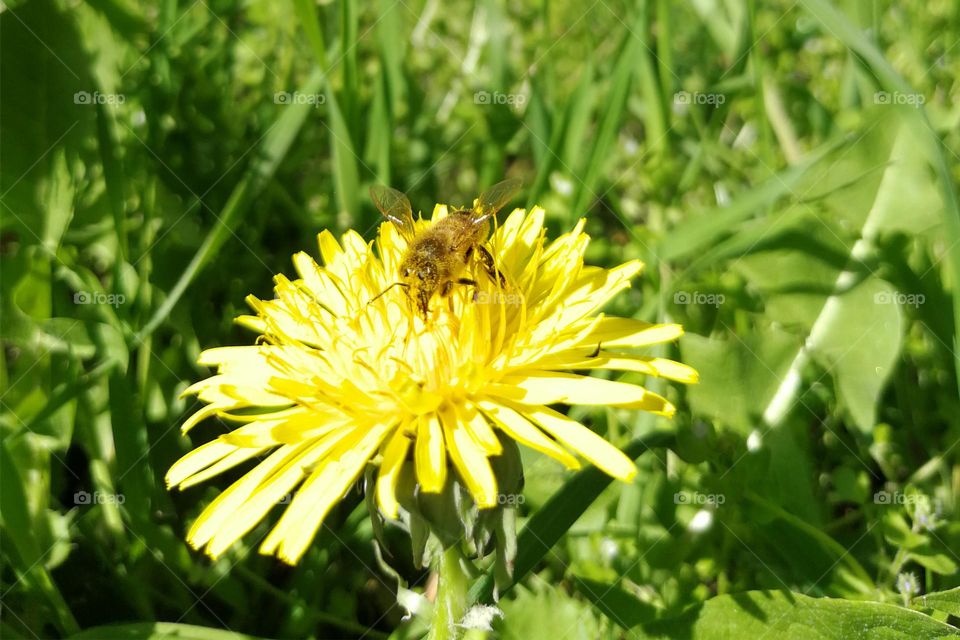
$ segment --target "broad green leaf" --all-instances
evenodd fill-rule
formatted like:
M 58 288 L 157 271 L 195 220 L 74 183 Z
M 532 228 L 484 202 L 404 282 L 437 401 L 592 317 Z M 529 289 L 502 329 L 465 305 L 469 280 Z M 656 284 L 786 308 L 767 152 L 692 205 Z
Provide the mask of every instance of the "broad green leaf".
M 809 208 L 797 207 L 801 215 L 786 228 L 780 228 L 780 221 L 794 213 L 790 209 L 780 219 L 755 227 L 760 236 L 753 239 L 757 244 L 746 248 L 746 253 L 731 262 L 730 269 L 741 275 L 755 293 L 763 299 L 763 310 L 765 318 L 795 332 L 811 330 L 825 299 L 834 292 L 838 275 L 849 263 L 850 246 L 839 238 L 841 231 L 832 221 L 822 221 Z M 864 267 L 856 272 L 861 279 L 870 274 Z
M 686 334 L 680 342 L 682 361 L 695 368 L 700 374 L 701 383 L 690 387 L 687 393 L 691 407 L 696 414 L 709 417 L 717 424 L 730 426 L 746 436 L 755 427 L 767 401 L 773 394 L 788 367 L 797 343 L 796 338 L 782 331 L 771 329 L 758 329 L 745 336 L 730 335 L 722 339 L 715 338 L 709 339 L 693 334 Z
M 852 416 L 855 423 L 864 434 L 869 434 L 875 425 L 877 401 L 896 364 L 899 355 L 904 329 L 904 322 L 899 299 L 900 294 L 887 283 L 875 277 L 833 299 L 835 309 L 824 308 L 823 313 L 836 313 L 830 330 L 824 333 L 812 353 L 814 358 L 829 370 L 838 386 L 839 396 Z
M 936 174 L 943 199 L 943 216 L 948 248 L 946 252 L 948 256 L 951 282 L 960 282 L 960 207 L 954 177 L 944 143 L 936 134 L 924 108 L 914 109 L 908 106 L 899 111 L 910 115 L 905 121 L 911 134 L 923 141 L 924 153 Z M 887 60 L 864 30 L 859 29 L 834 5 L 824 0 L 802 0 L 801 4 L 823 26 L 825 31 L 842 41 L 844 45 L 864 58 L 872 70 L 880 79 L 883 87 L 888 90 L 908 94 L 917 94 Z M 957 380 L 960 385 L 960 344 L 955 334 L 953 348 L 954 364 Z M 954 327 L 960 327 L 960 296 L 954 291 L 953 298 Z
M 875 276 L 863 283 L 862 265 L 887 227 L 900 228 L 889 210 L 891 193 L 904 189 L 902 164 L 911 160 L 909 156 L 900 156 L 909 146 L 893 142 L 891 146 L 889 161 L 869 204 L 865 209 L 862 199 L 858 206 L 865 212 L 850 214 L 856 219 L 862 219 L 860 237 L 850 249 L 848 266 L 836 276 L 831 293 L 821 303 L 810 301 L 819 307 L 805 339 L 796 351 L 790 366 L 763 413 L 764 421 L 771 426 L 779 425 L 794 407 L 801 388 L 801 375 L 812 360 L 819 360 L 834 377 L 841 395 L 860 430 L 868 434 L 874 426 L 876 403 L 899 353 L 903 328 L 899 306 L 902 302 L 898 294 Z M 905 125 L 896 133 L 897 138 L 911 134 Z
M 254 636 L 218 629 L 186 624 L 162 622 L 150 622 L 99 626 L 87 629 L 70 637 L 74 640 L 101 640 L 108 638 L 115 640 L 167 640 L 171 639 L 184 640 L 259 640 Z
M 775 637 L 779 640 L 910 640 L 960 637 L 957 629 L 918 612 L 888 604 L 827 598 L 812 598 L 802 594 L 779 591 L 750 591 L 742 593 L 718 596 L 692 608 L 675 618 L 642 625 L 631 630 L 630 638 L 665 640 L 683 637 L 692 640 L 739 640 L 745 638 Z
M 934 592 L 914 598 L 912 603 L 916 606 L 926 607 L 947 613 L 954 616 L 960 616 L 960 586 L 949 590 Z

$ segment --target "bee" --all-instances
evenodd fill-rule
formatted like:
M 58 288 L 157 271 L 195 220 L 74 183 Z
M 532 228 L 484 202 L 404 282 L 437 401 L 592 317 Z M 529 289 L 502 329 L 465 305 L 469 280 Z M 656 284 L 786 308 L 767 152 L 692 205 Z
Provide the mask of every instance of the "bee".
M 516 179 L 510 179 L 495 184 L 480 195 L 472 207 L 457 209 L 421 232 L 416 232 L 410 201 L 403 193 L 391 188 L 378 185 L 370 188 L 371 198 L 384 217 L 393 223 L 407 243 L 407 249 L 399 267 L 398 280 L 378 295 L 375 300 L 395 286 L 403 287 L 425 321 L 429 317 L 429 303 L 435 295 L 449 296 L 456 285 L 477 285 L 476 280 L 463 274 L 473 275 L 471 265 L 478 263 L 490 278 L 502 287 L 507 283 L 504 277 L 497 269 L 492 255 L 485 245 L 489 231 L 489 221 L 516 193 L 522 183 Z

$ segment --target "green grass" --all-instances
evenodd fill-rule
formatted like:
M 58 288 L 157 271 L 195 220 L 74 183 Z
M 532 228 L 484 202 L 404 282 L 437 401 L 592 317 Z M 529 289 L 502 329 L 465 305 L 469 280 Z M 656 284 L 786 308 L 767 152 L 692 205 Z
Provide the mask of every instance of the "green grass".
M 270 297 L 273 273 L 292 273 L 291 254 L 314 250 L 317 231 L 354 229 L 371 239 L 379 217 L 365 191 L 383 182 L 408 193 L 416 208 L 428 211 L 435 202 L 463 203 L 504 176 L 524 179 L 523 203 L 545 207 L 551 236 L 587 217 L 590 263 L 609 265 L 639 257 L 648 268 L 610 312 L 651 321 L 681 322 L 688 335 L 662 352 L 697 367 L 703 380 L 696 387 L 658 386 L 680 409 L 673 421 L 617 410 L 575 414 L 638 457 L 639 479 L 631 487 L 609 482 L 593 469 L 570 475 L 528 451 L 514 582 L 501 595 L 497 633 L 506 638 L 717 637 L 726 624 L 783 637 L 874 637 L 871 624 L 913 638 L 957 635 L 960 583 L 960 340 L 960 204 L 960 8 L 946 0 L 875 1 L 543 3 L 518 7 L 502 2 L 156 2 L 10 1 L 0 13 L 0 512 L 0 636 L 11 637 L 241 638 L 418 637 L 427 622 L 402 620 L 397 584 L 421 594 L 430 576 L 413 566 L 405 533 L 389 525 L 384 533 L 390 554 L 377 554 L 361 491 L 350 492 L 296 569 L 254 552 L 270 523 L 261 524 L 228 556 L 214 563 L 186 547 L 184 530 L 237 473 L 180 494 L 166 491 L 162 474 L 183 453 L 222 431 L 213 420 L 182 438 L 178 427 L 195 407 L 178 393 L 209 372 L 194 363 L 204 347 L 250 343 L 254 337 L 233 323 L 248 294 Z M 494 569 L 487 560 L 471 580 L 471 603 L 492 603 Z

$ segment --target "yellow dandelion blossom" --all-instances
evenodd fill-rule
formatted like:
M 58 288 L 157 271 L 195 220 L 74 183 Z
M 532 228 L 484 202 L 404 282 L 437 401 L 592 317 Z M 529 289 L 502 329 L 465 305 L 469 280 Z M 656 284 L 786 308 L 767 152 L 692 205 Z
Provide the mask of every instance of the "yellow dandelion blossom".
M 285 496 L 297 491 L 259 550 L 293 564 L 303 555 L 325 517 L 371 462 L 380 462 L 375 488 L 377 504 L 387 517 L 398 518 L 397 482 L 405 465 L 411 464 L 421 491 L 438 493 L 455 473 L 481 509 L 497 506 L 498 486 L 489 459 L 503 451 L 497 431 L 576 470 L 582 458 L 624 482 L 635 477 L 635 463 L 602 437 L 550 405 L 604 405 L 671 415 L 675 409 L 666 399 L 637 385 L 572 372 L 604 369 L 642 373 L 686 383 L 697 381 L 697 372 L 682 363 L 638 354 L 630 350 L 677 339 L 683 331 L 678 324 L 654 324 L 600 314 L 598 310 L 638 274 L 643 264 L 634 260 L 610 270 L 583 264 L 588 240 L 582 219 L 572 231 L 549 243 L 544 237 L 544 210 L 515 210 L 488 241 L 505 285 L 478 274 L 477 285 L 457 286 L 447 299 L 435 298 L 425 319 L 399 287 L 376 297 L 394 282 L 407 245 L 391 222 L 382 223 L 377 241 L 369 243 L 353 231 L 338 240 L 326 230 L 318 236 L 322 267 L 304 252 L 293 257 L 299 279 L 275 276 L 275 300 L 247 299 L 255 314 L 238 320 L 261 335 L 256 345 L 215 348 L 202 352 L 199 363 L 217 368 L 217 374 L 186 389 L 207 404 L 183 423 L 184 434 L 204 418 L 216 416 L 237 428 L 190 452 L 172 466 L 165 477 L 170 487 L 188 488 L 253 458 L 259 462 L 205 508 L 188 533 L 188 542 L 216 558 L 258 523 Z M 447 215 L 446 206 L 435 207 L 433 222 Z M 418 231 L 432 223 L 420 220 Z

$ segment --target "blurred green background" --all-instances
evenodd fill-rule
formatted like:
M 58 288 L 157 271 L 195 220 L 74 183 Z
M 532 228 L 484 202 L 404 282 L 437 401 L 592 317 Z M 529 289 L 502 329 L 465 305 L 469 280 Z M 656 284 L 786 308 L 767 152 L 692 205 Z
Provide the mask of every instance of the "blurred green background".
M 233 324 L 247 294 L 271 296 L 273 273 L 292 274 L 291 254 L 314 250 L 317 231 L 356 229 L 370 239 L 379 216 L 365 194 L 373 182 L 408 191 L 416 209 L 466 201 L 504 176 L 524 179 L 521 201 L 545 206 L 554 237 L 586 216 L 591 262 L 608 266 L 639 256 L 648 269 L 610 311 L 647 320 L 682 322 L 688 335 L 661 353 L 695 365 L 703 381 L 689 389 L 649 382 L 681 407 L 674 421 L 619 411 L 575 414 L 621 446 L 644 438 L 658 446 L 640 456 L 636 484 L 606 486 L 591 474 L 573 477 L 535 455 L 528 456 L 517 586 L 502 597 L 496 635 L 506 638 L 716 637 L 725 624 L 792 637 L 850 638 L 877 621 L 912 638 L 952 635 L 960 598 L 951 592 L 924 600 L 915 596 L 960 586 L 960 412 L 957 343 L 960 223 L 955 181 L 960 173 L 960 6 L 951 0 L 750 2 L 730 0 L 529 3 L 420 0 L 232 2 L 219 1 L 33 0 L 0 4 L 0 247 L 3 361 L 0 371 L 1 636 L 10 637 L 240 638 L 417 637 L 423 622 L 403 622 L 394 577 L 375 555 L 371 528 L 359 490 L 334 511 L 303 563 L 292 569 L 254 552 L 267 523 L 218 563 L 187 549 L 184 529 L 237 473 L 183 493 L 167 493 L 162 474 L 181 454 L 225 429 L 212 419 L 183 438 L 178 425 L 197 406 L 177 394 L 209 371 L 193 363 L 203 347 L 251 343 L 254 337 Z M 400 553 L 387 560 L 415 592 L 431 579 Z M 794 595 L 729 596 L 762 588 Z

